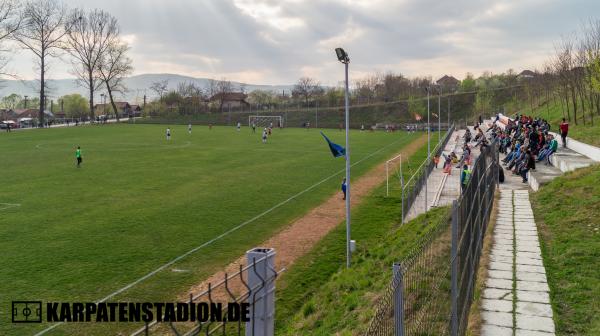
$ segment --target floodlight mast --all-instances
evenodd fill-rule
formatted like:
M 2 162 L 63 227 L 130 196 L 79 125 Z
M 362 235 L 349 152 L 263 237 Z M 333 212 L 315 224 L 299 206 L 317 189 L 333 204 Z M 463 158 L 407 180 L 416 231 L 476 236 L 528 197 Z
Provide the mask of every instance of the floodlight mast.
M 335 50 L 338 60 L 345 65 L 345 123 L 346 131 L 345 136 L 346 144 L 345 148 L 346 170 L 346 244 L 346 252 L 347 256 L 346 260 L 347 268 L 350 268 L 351 262 L 351 219 L 350 215 L 351 211 L 350 206 L 351 206 L 350 199 L 351 194 L 350 171 L 350 155 L 349 132 L 349 88 L 348 69 L 350 61 L 349 56 L 343 48 L 336 48 Z

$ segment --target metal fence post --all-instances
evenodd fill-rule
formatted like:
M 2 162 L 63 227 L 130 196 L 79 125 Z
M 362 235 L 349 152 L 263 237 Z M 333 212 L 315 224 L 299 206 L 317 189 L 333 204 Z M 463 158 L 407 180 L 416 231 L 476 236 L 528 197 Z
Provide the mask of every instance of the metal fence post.
M 394 287 L 394 336 L 404 336 L 404 317 L 403 294 L 403 276 L 402 271 L 401 264 L 397 263 L 393 263 L 393 276 L 392 283 L 397 283 Z
M 404 197 L 405 199 L 404 184 L 404 180 L 402 175 L 401 180 L 401 210 L 402 208 L 401 215 L 401 224 L 404 224 L 404 218 L 405 204 Z
M 452 220 L 451 229 L 452 233 L 451 250 L 451 336 L 457 336 L 458 334 L 458 270 L 458 257 L 457 253 L 458 249 L 458 204 L 457 200 L 454 200 L 452 206 Z
M 250 304 L 250 314 L 251 320 L 246 323 L 246 336 L 274 336 L 274 323 L 275 301 L 274 293 L 275 289 L 275 278 L 276 274 L 274 269 L 275 250 L 271 248 L 256 248 L 246 252 L 248 266 L 256 264 L 248 269 L 248 286 L 250 289 L 248 300 Z

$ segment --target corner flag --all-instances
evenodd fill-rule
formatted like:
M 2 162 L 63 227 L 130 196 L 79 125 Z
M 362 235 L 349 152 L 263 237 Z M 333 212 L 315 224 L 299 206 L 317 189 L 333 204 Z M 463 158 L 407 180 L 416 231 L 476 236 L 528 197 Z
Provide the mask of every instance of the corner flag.
M 345 148 L 339 145 L 334 143 L 326 136 L 325 136 L 323 132 L 319 133 L 324 137 L 328 144 L 330 149 L 333 156 L 337 158 L 338 157 L 345 156 L 346 152 Z

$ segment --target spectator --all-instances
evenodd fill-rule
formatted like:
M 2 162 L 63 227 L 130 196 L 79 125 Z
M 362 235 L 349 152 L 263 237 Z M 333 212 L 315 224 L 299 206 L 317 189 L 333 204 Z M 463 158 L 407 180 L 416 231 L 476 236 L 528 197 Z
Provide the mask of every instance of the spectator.
M 569 123 L 568 122 L 567 123 L 565 117 L 564 119 L 563 117 L 562 122 L 559 127 L 560 131 L 561 139 L 562 137 L 563 148 L 566 148 L 567 143 L 567 139 L 569 127 Z
M 528 181 L 527 175 L 530 170 L 535 170 L 535 159 L 533 153 L 529 150 L 527 150 L 526 155 L 526 161 L 524 165 L 520 170 L 519 172 L 523 180 L 522 181 L 523 183 L 527 183 Z
M 461 187 L 461 191 L 464 192 L 464 190 L 468 184 L 470 180 L 472 172 L 471 171 L 466 164 L 463 167 L 463 168 L 460 179 Z

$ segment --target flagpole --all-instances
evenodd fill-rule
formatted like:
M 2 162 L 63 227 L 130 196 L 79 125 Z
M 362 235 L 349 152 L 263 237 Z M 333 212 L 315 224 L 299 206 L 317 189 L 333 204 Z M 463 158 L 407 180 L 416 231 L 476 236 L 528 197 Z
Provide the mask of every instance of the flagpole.
M 347 259 L 347 268 L 350 268 L 351 262 L 351 248 L 350 244 L 351 234 L 351 225 L 350 197 L 351 193 L 350 172 L 350 157 L 349 134 L 349 82 L 348 77 L 349 59 L 345 64 L 345 107 L 346 145 L 345 149 L 346 157 L 346 231 Z

